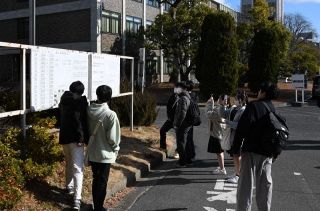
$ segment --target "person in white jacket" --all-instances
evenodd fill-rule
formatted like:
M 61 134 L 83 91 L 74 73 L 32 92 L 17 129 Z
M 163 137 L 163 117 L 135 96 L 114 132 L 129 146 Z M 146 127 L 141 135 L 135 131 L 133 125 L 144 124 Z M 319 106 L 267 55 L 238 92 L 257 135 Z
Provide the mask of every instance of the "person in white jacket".
M 230 111 L 230 119 L 226 121 L 227 126 L 231 129 L 230 142 L 232 146 L 233 142 L 238 123 L 246 107 L 247 101 L 248 103 L 248 98 L 245 92 L 246 91 L 238 91 L 235 97 L 235 102 L 236 108 L 235 108 Z M 240 171 L 240 166 L 241 156 L 239 155 L 234 155 L 229 151 L 228 151 L 233 158 L 235 169 L 235 173 L 232 175 L 228 177 L 227 182 L 230 183 L 237 184 L 239 179 Z
M 88 160 L 91 166 L 93 175 L 92 188 L 92 192 L 94 208 L 95 211 L 101 211 L 108 210 L 103 207 L 106 194 L 107 185 L 111 163 L 115 163 L 120 148 L 119 146 L 121 138 L 120 124 L 116 113 L 109 108 L 108 103 L 110 102 L 112 95 L 112 90 L 109 86 L 103 85 L 98 87 L 96 91 L 98 101 L 91 104 L 88 109 L 88 118 L 89 132 L 91 136 L 88 145 Z

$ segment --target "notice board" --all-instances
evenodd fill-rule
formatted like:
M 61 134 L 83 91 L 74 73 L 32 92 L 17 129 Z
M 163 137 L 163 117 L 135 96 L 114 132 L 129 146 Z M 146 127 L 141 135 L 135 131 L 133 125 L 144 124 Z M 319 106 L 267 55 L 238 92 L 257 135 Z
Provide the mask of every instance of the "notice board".
M 88 95 L 88 53 L 61 49 L 40 47 L 35 49 L 31 49 L 31 109 L 34 111 L 39 111 L 57 107 L 60 101 L 60 98 L 64 91 L 68 90 L 71 83 L 79 80 L 85 85 L 85 95 Z
M 115 55 L 103 54 L 90 54 L 91 58 L 92 78 L 92 87 L 91 100 L 96 100 L 96 89 L 101 85 L 107 85 L 112 88 L 112 97 L 117 97 L 120 93 L 120 57 Z

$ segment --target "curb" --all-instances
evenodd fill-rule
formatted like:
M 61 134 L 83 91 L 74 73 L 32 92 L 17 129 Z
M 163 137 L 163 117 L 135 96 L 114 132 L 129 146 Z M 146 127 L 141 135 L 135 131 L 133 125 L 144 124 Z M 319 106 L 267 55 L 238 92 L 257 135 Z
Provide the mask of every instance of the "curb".
M 152 158 L 150 162 L 147 163 L 147 165 L 140 166 L 138 170 L 134 173 L 135 172 L 131 172 L 129 173 L 124 175 L 123 179 L 112 187 L 112 188 L 107 190 L 107 198 L 111 197 L 118 192 L 134 184 L 138 180 L 150 172 L 150 170 L 158 166 L 164 161 L 166 157 L 165 153 L 159 150 L 155 149 L 151 150 L 155 152 L 156 153 L 152 153 L 153 158 Z

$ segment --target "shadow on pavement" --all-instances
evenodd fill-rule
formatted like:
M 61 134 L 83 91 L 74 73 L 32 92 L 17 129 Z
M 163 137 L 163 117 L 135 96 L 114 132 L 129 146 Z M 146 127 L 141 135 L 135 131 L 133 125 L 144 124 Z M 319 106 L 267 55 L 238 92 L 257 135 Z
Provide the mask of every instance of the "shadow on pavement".
M 163 209 L 151 210 L 144 210 L 147 211 L 176 211 L 187 210 L 187 208 L 174 208 L 170 209 L 171 208 L 167 209 Z
M 74 210 L 69 208 L 72 204 L 73 197 L 70 195 L 66 193 L 65 189 L 60 188 L 56 186 L 53 186 L 44 181 L 34 181 L 33 180 L 32 185 L 28 184 L 26 185 L 27 190 L 33 193 L 35 198 L 39 201 L 46 202 L 50 202 L 54 203 L 59 206 L 60 209 L 65 211 L 70 210 Z M 81 210 L 88 210 L 87 208 L 92 206 L 90 205 L 82 202 L 81 206 Z
M 285 150 L 320 150 L 320 141 L 316 140 L 300 140 L 298 141 L 289 141 L 287 146 Z

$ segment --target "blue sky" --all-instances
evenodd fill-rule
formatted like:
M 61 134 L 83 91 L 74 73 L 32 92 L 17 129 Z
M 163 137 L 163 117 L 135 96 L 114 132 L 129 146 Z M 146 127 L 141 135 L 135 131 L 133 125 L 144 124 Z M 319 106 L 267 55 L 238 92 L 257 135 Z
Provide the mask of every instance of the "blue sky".
M 312 23 L 313 27 L 317 32 L 319 36 L 317 40 L 320 40 L 320 0 L 285 0 L 285 6 L 284 8 L 285 14 L 294 13 L 298 13 L 305 17 L 308 21 Z M 240 0 L 217 0 L 229 6 L 238 11 L 240 10 Z

